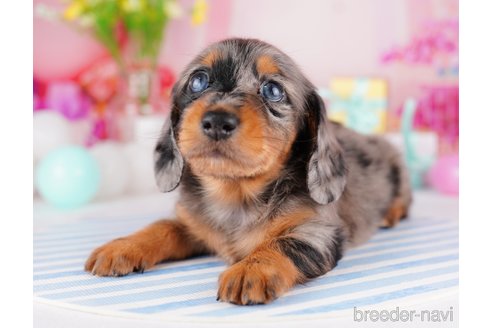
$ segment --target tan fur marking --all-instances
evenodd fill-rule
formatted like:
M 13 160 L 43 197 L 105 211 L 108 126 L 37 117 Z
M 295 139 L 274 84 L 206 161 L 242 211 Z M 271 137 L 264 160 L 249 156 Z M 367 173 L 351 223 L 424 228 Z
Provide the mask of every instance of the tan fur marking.
M 312 218 L 317 214 L 314 210 L 310 208 L 300 208 L 290 213 L 284 214 L 274 219 L 269 227 L 267 232 L 268 238 L 274 238 L 287 233 L 294 228 L 300 225 L 311 218 Z
M 278 176 L 279 168 L 275 167 L 263 174 L 261 174 L 248 178 L 224 179 L 219 179 L 208 176 L 204 176 L 200 177 L 201 180 L 209 195 L 217 201 L 230 205 L 246 203 L 257 199 L 263 189 Z
M 182 120 L 182 126 L 179 132 L 178 146 L 180 150 L 184 153 L 189 152 L 193 148 L 195 144 L 206 141 L 206 138 L 201 131 L 200 123 L 206 110 L 206 99 L 199 99 L 194 102 L 194 104 L 184 112 Z
M 204 252 L 203 246 L 191 239 L 183 225 L 175 221 L 167 220 L 160 220 L 133 234 L 123 238 L 116 239 L 94 250 L 86 262 L 85 266 L 85 270 L 100 276 L 118 276 L 125 275 L 134 271 L 143 271 L 164 260 L 172 260 L 183 259 L 197 253 Z
M 267 124 L 255 109 L 252 104 L 247 103 L 241 107 L 239 113 L 239 119 L 241 123 L 239 133 L 237 137 L 238 148 L 242 149 L 245 148 L 251 154 L 260 154 L 264 149 L 265 145 L 265 141 L 264 137 L 266 132 L 262 129 Z
M 217 61 L 220 57 L 221 55 L 220 51 L 216 50 L 212 50 L 203 58 L 202 63 L 207 66 L 212 67 L 213 63 Z
M 380 226 L 381 227 L 388 228 L 393 227 L 399 223 L 402 218 L 406 215 L 407 210 L 405 205 L 401 198 L 396 198 L 393 203 L 389 209 Z
M 262 75 L 275 74 L 279 73 L 279 69 L 273 58 L 269 56 L 265 55 L 263 55 L 258 58 L 256 62 L 256 67 L 259 74 Z
M 245 258 L 231 267 L 221 274 L 219 281 L 218 299 L 225 301 L 243 305 L 252 304 L 262 304 L 269 303 L 280 296 L 294 286 L 300 274 L 295 266 L 290 259 L 285 256 L 272 244 L 265 243 Z

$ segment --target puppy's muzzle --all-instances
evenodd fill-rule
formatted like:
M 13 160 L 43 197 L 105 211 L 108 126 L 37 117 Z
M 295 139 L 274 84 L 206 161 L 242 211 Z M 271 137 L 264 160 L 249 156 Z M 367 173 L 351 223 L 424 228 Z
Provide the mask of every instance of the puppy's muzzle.
M 239 124 L 239 120 L 237 116 L 231 113 L 223 111 L 208 111 L 203 117 L 201 123 L 203 133 L 208 137 L 216 141 L 220 140 L 224 140 L 228 138 L 236 131 Z

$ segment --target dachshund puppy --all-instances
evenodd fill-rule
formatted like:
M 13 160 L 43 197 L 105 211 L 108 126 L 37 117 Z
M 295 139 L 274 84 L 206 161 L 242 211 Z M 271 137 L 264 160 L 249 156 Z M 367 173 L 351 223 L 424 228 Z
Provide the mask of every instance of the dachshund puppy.
M 367 240 L 379 226 L 391 227 L 406 215 L 412 200 L 408 178 L 399 154 L 387 141 L 375 136 L 363 136 L 328 120 L 325 108 L 313 85 L 288 56 L 269 44 L 253 39 L 229 39 L 210 46 L 189 64 L 174 87 L 171 113 L 155 149 L 155 176 L 161 191 L 168 192 L 180 186 L 180 198 L 176 206 L 176 220 L 161 220 L 127 237 L 117 239 L 96 249 L 86 262 L 85 270 L 101 276 L 119 276 L 143 271 L 162 261 L 184 259 L 195 255 L 208 253 L 217 254 L 231 265 L 219 278 L 217 299 L 241 305 L 269 303 L 297 284 L 322 275 L 334 268 L 346 249 Z

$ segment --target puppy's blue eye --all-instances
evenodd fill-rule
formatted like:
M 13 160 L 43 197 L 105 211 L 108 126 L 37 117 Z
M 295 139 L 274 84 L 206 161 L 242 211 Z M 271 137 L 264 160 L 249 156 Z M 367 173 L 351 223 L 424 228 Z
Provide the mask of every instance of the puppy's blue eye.
M 271 81 L 263 84 L 260 90 L 262 96 L 266 99 L 270 101 L 276 102 L 281 101 L 284 97 L 284 90 L 278 83 Z
M 189 85 L 192 92 L 196 93 L 204 91 L 208 87 L 209 83 L 209 78 L 207 73 L 205 72 L 197 72 L 191 79 Z

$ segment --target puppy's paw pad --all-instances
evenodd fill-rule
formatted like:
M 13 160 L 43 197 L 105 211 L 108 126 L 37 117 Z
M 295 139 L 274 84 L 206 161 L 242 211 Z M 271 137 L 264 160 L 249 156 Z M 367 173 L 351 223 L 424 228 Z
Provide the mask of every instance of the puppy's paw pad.
M 85 270 L 99 276 L 122 276 L 132 272 L 142 272 L 147 267 L 147 263 L 144 261 L 145 253 L 144 249 L 139 245 L 130 239 L 121 238 L 112 241 L 94 250 L 85 263 Z

